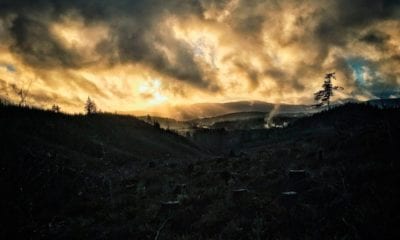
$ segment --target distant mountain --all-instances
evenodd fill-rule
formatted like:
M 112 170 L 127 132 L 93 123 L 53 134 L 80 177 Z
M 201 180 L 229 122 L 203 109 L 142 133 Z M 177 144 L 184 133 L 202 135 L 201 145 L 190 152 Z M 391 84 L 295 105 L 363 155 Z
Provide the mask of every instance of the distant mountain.
M 200 123 L 206 125 L 210 125 L 217 122 L 230 121 L 241 121 L 246 120 L 263 118 L 264 119 L 268 114 L 268 112 L 259 112 L 255 111 L 257 112 L 238 112 L 225 114 L 212 117 L 202 118 L 191 120 L 191 122 Z
M 364 103 L 362 102 L 381 108 L 385 108 L 400 107 L 400 98 L 395 98 L 377 99 L 373 99 L 365 101 L 361 101 L 353 98 L 349 98 L 345 99 L 340 99 L 334 102 L 333 105 L 341 105 L 347 103 Z
M 378 99 L 370 100 L 367 102 L 374 106 L 376 106 L 382 108 L 400 107 L 400 98 L 395 98 L 391 99 Z
M 161 127 L 177 130 L 190 128 L 194 124 L 205 126 L 210 126 L 216 123 L 222 122 L 243 121 L 257 119 L 268 118 L 271 112 L 276 116 L 288 118 L 296 118 L 306 116 L 327 109 L 327 107 L 315 108 L 310 105 L 276 104 L 259 101 L 236 101 L 238 102 L 216 103 L 201 103 L 185 105 L 171 106 L 166 106 L 161 109 L 157 108 L 152 108 L 145 111 L 123 112 L 126 114 L 133 114 L 144 120 L 147 120 L 147 115 L 151 116 L 152 121 L 156 121 L 160 123 Z M 365 102 L 375 106 L 382 107 L 396 107 L 400 106 L 400 99 L 376 99 Z M 349 98 L 350 99 L 343 99 L 333 102 L 330 106 L 335 106 L 342 105 L 346 103 L 362 103 L 358 100 Z
M 169 129 L 174 130 L 187 129 L 191 127 L 191 126 L 189 121 L 182 121 L 176 120 L 172 118 L 162 117 L 151 115 L 148 115 L 144 116 L 138 116 L 137 118 L 148 123 L 153 125 L 156 122 L 161 125 L 159 126 L 164 129 Z
M 279 106 L 279 111 L 287 113 L 306 112 L 311 110 L 310 106 L 306 105 L 277 104 L 276 104 L 259 101 L 235 101 L 237 102 L 217 103 L 200 103 L 184 105 L 172 106 L 165 106 L 158 108 L 157 107 L 148 109 L 146 111 L 142 111 L 124 112 L 126 114 L 132 114 L 138 116 L 149 115 L 153 116 L 173 118 L 179 120 L 191 120 L 201 118 L 206 118 L 218 116 L 228 114 L 242 112 L 268 112 L 273 111 L 274 107 Z

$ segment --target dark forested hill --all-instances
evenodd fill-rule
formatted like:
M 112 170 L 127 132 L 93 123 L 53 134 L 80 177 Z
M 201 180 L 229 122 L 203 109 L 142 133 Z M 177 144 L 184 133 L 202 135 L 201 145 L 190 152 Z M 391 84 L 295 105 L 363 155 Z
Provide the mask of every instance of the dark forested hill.
M 4 224 L 0 228 L 1 239 L 21 238 L 28 239 L 258 239 L 398 239 L 400 191 L 398 187 L 400 180 L 399 144 L 400 132 L 400 112 L 398 108 L 383 108 L 362 104 L 347 104 L 306 117 L 297 119 L 285 128 L 223 132 L 212 130 L 196 141 L 208 141 L 203 147 L 208 147 L 220 156 L 208 156 L 190 141 L 168 131 L 164 131 L 131 117 L 102 114 L 87 116 L 72 116 L 37 110 L 6 107 L 0 108 L 1 134 L 1 213 Z M 235 150 L 223 156 L 217 148 Z
M 206 154 L 188 140 L 174 133 L 150 125 L 131 116 L 122 116 L 109 114 L 77 115 L 68 115 L 35 109 L 23 108 L 0 105 L 0 136 L 1 180 L 2 198 L 1 196 L 2 217 L 7 216 L 9 224 L 6 228 L 1 230 L 13 229 L 12 234 L 29 234 L 45 222 L 49 224 L 59 217 L 63 219 L 67 209 L 77 211 L 82 208 L 86 211 L 94 206 L 77 206 L 74 204 L 95 204 L 103 198 L 104 189 L 113 188 L 114 182 L 136 174 L 145 167 L 159 165 L 167 166 L 197 160 Z M 83 201 L 86 197 L 90 202 Z
M 73 115 L 57 114 L 49 111 L 45 111 L 34 109 L 20 108 L 9 106 L 2 106 L 0 109 L 0 125 L 2 136 L 1 141 L 8 145 L 31 151 L 39 148 L 46 149 L 53 149 L 66 154 L 73 153 L 81 155 L 82 158 L 89 158 L 104 159 L 105 162 L 115 159 L 130 161 L 146 160 L 148 161 L 161 160 L 171 158 L 180 159 L 199 155 L 200 150 L 186 139 L 169 131 L 165 131 L 135 118 L 130 116 L 115 115 L 111 114 Z M 112 156 L 108 160 L 107 156 Z M 37 145 L 33 149 L 33 145 Z

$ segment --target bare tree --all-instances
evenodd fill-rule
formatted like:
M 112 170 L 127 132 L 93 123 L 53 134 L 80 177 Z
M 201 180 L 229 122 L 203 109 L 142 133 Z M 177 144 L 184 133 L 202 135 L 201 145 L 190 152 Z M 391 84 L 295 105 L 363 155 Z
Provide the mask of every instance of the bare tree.
M 93 114 L 97 112 L 97 107 L 94 101 L 90 99 L 90 98 L 89 96 L 85 104 L 85 111 L 87 115 Z
M 337 86 L 333 86 L 332 83 L 332 79 L 336 79 L 335 74 L 335 72 L 331 72 L 333 73 L 327 73 L 325 76 L 324 82 L 322 86 L 322 90 L 318 90 L 320 91 L 314 93 L 314 98 L 317 103 L 313 106 L 319 107 L 324 106 L 322 105 L 327 104 L 329 110 L 330 108 L 330 99 L 333 95 L 333 91 L 336 90 L 341 90 L 344 88 Z
M 27 98 L 30 90 L 31 84 L 32 86 L 33 79 L 30 79 L 28 83 L 26 84 L 22 83 L 19 87 L 15 84 L 11 84 L 11 88 L 15 94 L 19 97 L 18 106 L 26 106 L 27 104 Z

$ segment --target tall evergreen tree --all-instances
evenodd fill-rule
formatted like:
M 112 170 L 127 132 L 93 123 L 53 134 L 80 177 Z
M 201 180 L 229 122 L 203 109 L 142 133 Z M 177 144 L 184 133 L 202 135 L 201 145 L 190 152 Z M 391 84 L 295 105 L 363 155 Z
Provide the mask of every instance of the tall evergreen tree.
M 323 106 L 325 103 L 328 107 L 329 110 L 330 108 L 330 99 L 333 95 L 333 91 L 336 90 L 341 90 L 344 88 L 337 86 L 333 86 L 332 83 L 332 79 L 336 79 L 335 74 L 335 72 L 331 72 L 333 73 L 327 73 L 325 76 L 324 82 L 322 86 L 322 90 L 318 90 L 320 91 L 314 93 L 314 98 L 316 102 L 318 103 L 313 106 L 319 107 Z
M 89 96 L 85 104 L 85 110 L 87 115 L 93 114 L 97 112 L 97 107 L 94 101 L 90 99 L 90 98 Z

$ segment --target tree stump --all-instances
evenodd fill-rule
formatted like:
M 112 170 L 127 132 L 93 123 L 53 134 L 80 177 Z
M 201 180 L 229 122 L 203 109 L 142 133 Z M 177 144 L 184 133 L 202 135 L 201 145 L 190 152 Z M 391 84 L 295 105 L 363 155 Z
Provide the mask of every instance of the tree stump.
M 156 163 L 154 161 L 150 161 L 149 163 L 148 161 L 148 168 L 155 168 L 156 167 Z
M 289 170 L 289 179 L 292 181 L 299 181 L 305 179 L 306 175 L 306 171 L 304 170 Z
M 162 201 L 161 200 L 160 205 L 161 203 L 160 212 L 168 212 L 178 209 L 180 206 L 180 202 L 178 201 Z
M 294 191 L 286 191 L 281 193 L 281 199 L 282 203 L 285 207 L 289 207 L 293 206 L 296 202 L 298 197 L 298 193 Z
M 173 192 L 175 194 L 181 194 L 186 193 L 187 185 L 185 184 L 177 184 L 174 189 Z
M 246 199 L 248 197 L 249 191 L 249 190 L 245 188 L 242 188 L 238 189 L 232 190 L 232 199 L 234 203 L 239 203 Z

